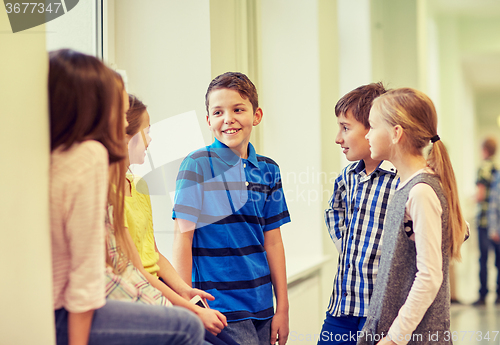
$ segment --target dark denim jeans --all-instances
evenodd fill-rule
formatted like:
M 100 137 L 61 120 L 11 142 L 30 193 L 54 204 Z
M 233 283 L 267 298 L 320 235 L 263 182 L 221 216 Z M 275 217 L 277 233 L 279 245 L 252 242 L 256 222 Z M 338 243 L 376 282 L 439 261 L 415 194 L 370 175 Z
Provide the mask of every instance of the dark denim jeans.
M 480 268 L 479 272 L 480 278 L 480 288 L 479 293 L 481 299 L 484 299 L 488 292 L 488 285 L 487 287 L 488 279 L 488 267 L 487 269 L 488 256 L 490 248 L 493 248 L 495 253 L 495 264 L 497 268 L 497 285 L 496 289 L 497 297 L 500 297 L 500 244 L 494 242 L 489 238 L 488 229 L 486 228 L 478 228 L 478 238 L 480 253 L 479 264 L 480 262 Z
M 153 305 L 147 305 L 138 303 L 107 300 L 106 305 L 94 312 L 91 330 L 88 345 L 134 345 L 138 344 L 145 345 L 199 345 L 203 344 L 204 328 L 200 319 L 193 313 L 184 308 L 176 307 L 168 307 Z M 55 311 L 57 345 L 68 345 L 68 312 L 63 308 Z
M 264 320 L 257 320 L 251 319 L 240 321 L 232 322 L 228 322 L 228 326 L 224 329 L 228 335 L 238 343 L 242 345 L 270 345 L 271 327 L 272 318 Z
M 345 316 L 341 317 L 334 317 L 327 313 L 319 338 L 318 345 L 325 345 L 329 344 L 342 345 L 356 345 L 357 341 L 357 332 L 362 329 L 366 321 L 366 317 Z
M 225 329 L 224 329 L 216 336 L 212 334 L 207 330 L 205 332 L 205 344 L 220 345 L 241 345 L 236 342 L 226 333 Z

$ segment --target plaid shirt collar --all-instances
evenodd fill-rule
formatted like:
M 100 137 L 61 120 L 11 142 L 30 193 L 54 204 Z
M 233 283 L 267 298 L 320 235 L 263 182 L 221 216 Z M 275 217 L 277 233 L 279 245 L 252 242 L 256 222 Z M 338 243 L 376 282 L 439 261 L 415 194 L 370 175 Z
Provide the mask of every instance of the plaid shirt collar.
M 396 175 L 397 171 L 393 164 L 390 161 L 382 160 L 372 174 L 376 172 L 379 173 L 381 172 Z M 360 160 L 355 164 L 351 165 L 348 169 L 348 173 L 354 173 L 361 174 L 366 177 L 366 173 L 364 172 L 365 166 L 364 160 Z

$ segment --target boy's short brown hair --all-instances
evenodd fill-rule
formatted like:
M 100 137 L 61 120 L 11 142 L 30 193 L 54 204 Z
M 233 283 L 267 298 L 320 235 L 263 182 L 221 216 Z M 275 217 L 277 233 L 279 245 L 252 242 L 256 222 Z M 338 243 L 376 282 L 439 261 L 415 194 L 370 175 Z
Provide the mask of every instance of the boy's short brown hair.
M 337 103 L 335 107 L 335 113 L 338 118 L 341 114 L 345 116 L 348 111 L 350 111 L 356 120 L 364 125 L 367 130 L 369 127 L 369 113 L 374 99 L 387 92 L 387 91 L 381 82 L 373 83 L 361 86 L 351 91 L 342 97 Z
M 485 139 L 482 144 L 482 148 L 487 152 L 489 158 L 495 155 L 497 146 L 497 143 L 495 139 L 491 137 L 489 137 Z
M 209 104 L 209 97 L 211 92 L 218 89 L 229 89 L 234 90 L 238 92 L 242 98 L 247 98 L 252 105 L 254 113 L 258 107 L 258 95 L 255 86 L 245 74 L 237 72 L 227 72 L 218 76 L 211 81 L 207 90 L 205 98 L 205 103 L 208 114 Z

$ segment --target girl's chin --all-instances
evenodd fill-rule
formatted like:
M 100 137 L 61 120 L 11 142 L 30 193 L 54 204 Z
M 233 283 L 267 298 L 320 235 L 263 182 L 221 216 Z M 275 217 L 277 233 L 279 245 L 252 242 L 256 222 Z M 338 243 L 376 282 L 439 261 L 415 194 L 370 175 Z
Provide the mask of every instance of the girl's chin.
M 143 156 L 142 159 L 138 158 L 133 160 L 131 160 L 130 164 L 139 165 L 145 164 L 144 163 L 145 161 Z

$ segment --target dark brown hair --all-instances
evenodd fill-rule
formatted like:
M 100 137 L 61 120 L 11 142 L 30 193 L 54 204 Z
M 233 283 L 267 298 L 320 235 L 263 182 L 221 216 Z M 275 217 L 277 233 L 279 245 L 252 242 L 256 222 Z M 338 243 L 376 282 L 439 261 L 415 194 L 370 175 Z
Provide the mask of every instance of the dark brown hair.
M 237 72 L 227 72 L 218 76 L 211 81 L 207 90 L 205 98 L 205 103 L 208 114 L 209 104 L 209 97 L 211 92 L 215 90 L 222 89 L 229 89 L 234 90 L 238 92 L 242 98 L 248 99 L 252 105 L 254 113 L 258 108 L 258 95 L 255 86 L 245 74 Z
M 49 52 L 49 96 L 51 151 L 62 145 L 65 150 L 75 143 L 92 139 L 100 142 L 107 148 L 110 164 L 126 157 L 126 151 L 123 123 L 123 104 L 122 100 L 123 84 L 121 77 L 107 67 L 95 57 L 67 49 Z
M 126 134 L 131 137 L 138 133 L 142 120 L 142 115 L 147 108 L 147 106 L 135 96 L 129 93 L 129 100 L 130 106 L 127 112 L 127 120 L 129 124 L 126 130 Z
M 345 115 L 350 110 L 355 120 L 363 124 L 367 130 L 370 127 L 369 122 L 369 113 L 374 99 L 387 92 L 387 91 L 381 82 L 373 83 L 361 86 L 351 91 L 342 97 L 337 103 L 335 107 L 335 113 L 338 118 L 341 115 Z
M 124 185 L 126 168 L 124 159 L 128 153 L 125 138 L 123 99 L 124 84 L 120 75 L 108 68 L 97 58 L 71 50 L 65 49 L 49 53 L 49 97 L 51 141 L 51 150 L 61 147 L 68 150 L 73 144 L 87 140 L 95 140 L 101 142 L 108 151 L 110 166 L 108 196 L 108 203 L 113 206 L 113 212 L 114 226 L 117 233 L 123 234 L 124 229 Z M 128 254 L 127 242 L 122 239 L 123 236 L 116 236 L 119 244 L 118 252 Z M 116 270 L 107 251 L 106 259 L 107 263 Z

